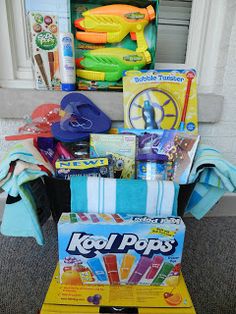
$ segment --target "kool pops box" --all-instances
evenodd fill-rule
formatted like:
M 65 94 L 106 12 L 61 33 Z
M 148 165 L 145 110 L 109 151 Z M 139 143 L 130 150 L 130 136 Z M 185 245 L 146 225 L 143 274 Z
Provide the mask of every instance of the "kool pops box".
M 185 231 L 185 225 L 180 217 L 152 217 L 138 215 L 105 214 L 85 213 L 63 213 L 58 223 L 59 258 L 60 270 L 60 282 L 63 284 L 71 284 L 75 285 L 90 284 L 115 285 L 136 285 L 177 286 L 181 267 L 181 260 L 183 248 Z

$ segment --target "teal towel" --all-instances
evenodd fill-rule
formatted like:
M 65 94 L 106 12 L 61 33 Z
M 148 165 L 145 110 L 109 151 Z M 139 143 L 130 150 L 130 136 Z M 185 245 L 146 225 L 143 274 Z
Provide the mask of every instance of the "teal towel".
M 14 181 L 16 176 L 24 170 L 29 170 L 29 169 L 38 171 L 42 170 L 43 166 L 44 172 L 48 170 L 48 173 L 55 173 L 50 163 L 44 159 L 40 153 L 34 145 L 33 141 L 34 140 L 30 139 L 19 142 L 10 148 L 6 153 L 0 163 L 0 187 L 6 183 L 4 179 L 8 177 L 10 173 L 14 175 L 7 179 L 8 185 L 5 187 L 10 195 L 12 190 L 12 197 L 16 194 Z M 10 190 L 8 190 L 7 186 L 8 186 Z
M 20 196 L 21 200 L 13 204 L 6 204 L 3 215 L 1 227 L 1 233 L 5 235 L 14 236 L 31 236 L 35 238 L 38 244 L 42 245 L 44 243 L 44 239 L 37 214 L 37 209 L 32 195 L 27 187 L 27 183 L 43 176 L 44 176 L 54 172 L 50 164 L 44 160 L 34 145 L 32 140 L 26 140 L 28 141 L 23 141 L 10 148 L 9 152 L 4 157 L 0 164 L 0 188 L 13 197 Z
M 160 215 L 164 216 L 173 215 L 177 215 L 177 201 L 179 189 L 178 185 L 169 181 L 150 181 L 129 179 L 118 179 L 78 176 L 72 176 L 70 181 L 71 193 L 71 208 L 72 212 L 86 212 L 109 213 L 121 213 L 147 215 Z
M 205 145 L 199 145 L 195 158 L 191 172 L 189 178 L 189 183 L 196 183 L 195 187 L 188 203 L 186 210 L 186 212 L 189 212 L 198 219 L 202 218 L 219 200 L 226 192 L 235 192 L 236 188 L 236 167 L 226 160 L 223 157 L 220 152 L 212 148 Z
M 44 239 L 37 215 L 37 209 L 33 198 L 27 188 L 27 185 L 22 185 L 19 190 L 19 194 L 21 198 L 18 202 L 10 204 L 6 204 L 4 210 L 1 227 L 1 233 L 4 235 L 9 236 L 30 237 L 34 237 L 39 245 L 44 245 Z

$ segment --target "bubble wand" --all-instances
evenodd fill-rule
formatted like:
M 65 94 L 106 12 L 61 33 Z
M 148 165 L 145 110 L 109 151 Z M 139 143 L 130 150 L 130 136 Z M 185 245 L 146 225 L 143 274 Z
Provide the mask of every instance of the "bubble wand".
M 187 73 L 186 76 L 188 80 L 186 92 L 185 97 L 183 109 L 182 113 L 181 120 L 179 128 L 180 131 L 184 131 L 185 127 L 185 123 L 186 117 L 188 106 L 190 93 L 192 81 L 195 76 L 195 73 L 191 71 Z

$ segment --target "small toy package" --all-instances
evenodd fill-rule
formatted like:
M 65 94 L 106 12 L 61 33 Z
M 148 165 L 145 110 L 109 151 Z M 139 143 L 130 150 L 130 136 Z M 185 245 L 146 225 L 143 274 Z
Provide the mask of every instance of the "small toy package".
M 121 134 L 133 134 L 137 136 L 137 149 L 136 158 L 137 162 L 136 173 L 138 179 L 155 180 L 172 180 L 180 184 L 187 184 L 194 157 L 200 140 L 200 136 L 174 130 L 147 129 L 143 130 L 135 129 L 114 128 L 109 132 Z
M 53 0 L 44 1 L 30 0 L 26 0 L 26 10 L 28 14 L 28 19 L 29 37 L 31 44 L 31 51 L 36 89 L 43 90 L 61 90 L 61 81 L 59 67 L 58 44 L 58 40 L 59 32 L 70 32 L 71 28 L 70 21 L 70 1 L 66 0 L 61 0 L 55 7 L 55 1 Z
M 113 162 L 112 157 L 109 157 L 105 158 L 100 158 L 69 160 L 60 160 L 56 161 L 55 165 L 56 171 L 56 176 L 60 178 L 66 179 L 70 179 L 71 175 L 82 176 L 92 176 L 109 177 L 113 177 Z
M 73 284 L 77 285 L 88 284 L 132 285 L 177 286 L 181 268 L 181 261 L 184 242 L 185 229 L 185 225 L 180 217 L 158 217 L 137 215 L 74 213 L 63 213 L 58 223 L 59 258 L 60 268 L 60 282 L 63 284 Z
M 97 157 L 104 157 L 108 155 L 112 156 L 113 160 L 114 178 L 125 178 L 130 179 L 135 177 L 135 165 L 136 143 L 136 135 L 110 134 L 90 134 L 90 158 Z
M 124 128 L 147 129 L 173 129 L 187 132 L 191 134 L 198 134 L 198 119 L 197 96 L 197 92 L 196 73 L 194 69 L 188 70 L 153 70 L 127 71 L 123 79 L 123 93 L 124 115 Z
M 154 67 L 157 36 L 158 0 L 147 0 L 143 1 L 139 0 L 133 1 L 122 1 L 114 0 L 110 1 L 102 0 L 90 1 L 86 1 L 71 0 L 71 9 L 72 31 L 74 33 L 75 41 L 75 51 L 78 82 L 78 88 L 81 90 L 122 90 L 122 71 L 129 70 L 149 69 Z

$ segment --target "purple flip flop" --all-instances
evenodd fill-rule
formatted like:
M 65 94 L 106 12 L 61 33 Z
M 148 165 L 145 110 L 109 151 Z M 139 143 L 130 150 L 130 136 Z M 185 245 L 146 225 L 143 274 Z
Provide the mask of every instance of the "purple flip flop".
M 105 132 L 109 130 L 111 126 L 111 121 L 109 117 L 104 113 L 88 98 L 84 95 L 80 93 L 71 93 L 62 98 L 61 104 L 61 108 L 65 113 L 64 117 L 62 118 L 60 122 L 54 123 L 51 128 L 52 133 L 55 138 L 64 142 L 75 142 L 89 137 L 90 133 L 100 133 Z

